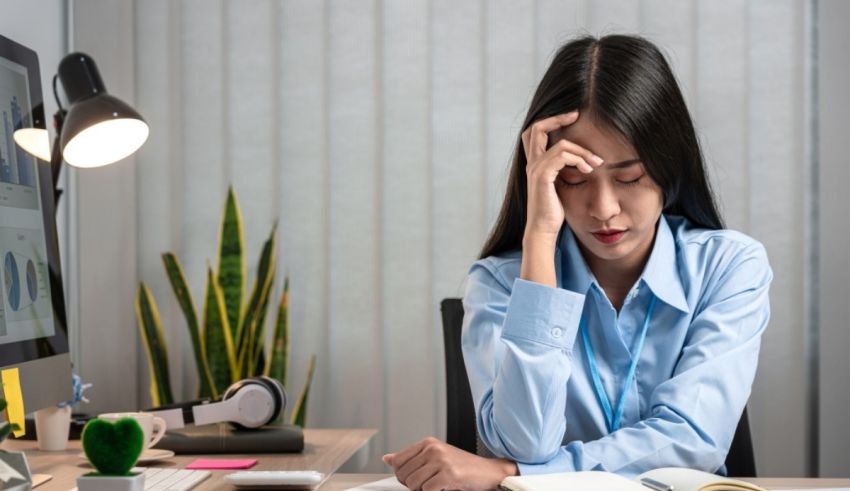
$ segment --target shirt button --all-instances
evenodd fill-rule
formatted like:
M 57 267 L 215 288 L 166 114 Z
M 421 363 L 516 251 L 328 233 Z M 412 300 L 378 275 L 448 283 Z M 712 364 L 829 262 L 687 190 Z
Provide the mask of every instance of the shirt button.
M 563 329 L 559 327 L 553 327 L 551 331 L 551 335 L 555 338 L 559 338 L 561 337 L 563 333 Z

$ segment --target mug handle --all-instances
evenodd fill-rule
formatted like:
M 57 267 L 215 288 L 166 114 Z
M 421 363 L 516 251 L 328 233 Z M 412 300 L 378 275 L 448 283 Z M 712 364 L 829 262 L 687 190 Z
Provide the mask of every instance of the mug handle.
M 165 434 L 167 427 L 165 420 L 162 418 L 154 415 L 152 423 L 152 436 L 151 441 L 146 444 L 146 448 L 151 448 L 155 446 L 162 438 Z

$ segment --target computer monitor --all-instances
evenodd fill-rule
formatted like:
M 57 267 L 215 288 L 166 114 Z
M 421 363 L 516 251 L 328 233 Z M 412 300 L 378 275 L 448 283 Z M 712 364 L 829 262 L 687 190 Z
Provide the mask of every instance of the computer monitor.
M 50 165 L 29 155 L 16 145 L 12 135 L 16 129 L 28 127 L 45 128 L 44 113 L 38 57 L 34 51 L 0 35 L 0 371 L 17 368 L 24 402 L 24 410 L 28 413 L 70 399 L 72 394 L 71 366 L 54 208 L 54 189 Z

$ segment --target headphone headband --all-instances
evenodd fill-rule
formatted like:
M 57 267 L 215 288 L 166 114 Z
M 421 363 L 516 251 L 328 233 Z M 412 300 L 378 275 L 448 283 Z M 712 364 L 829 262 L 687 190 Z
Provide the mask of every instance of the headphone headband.
M 212 402 L 208 399 L 197 400 L 167 405 L 145 411 L 165 419 L 167 430 L 180 429 L 192 424 L 202 425 L 223 422 L 229 422 L 236 427 L 244 429 L 258 428 L 275 420 L 286 408 L 286 393 L 282 383 L 272 378 L 263 376 L 240 380 L 228 387 L 221 400 Z

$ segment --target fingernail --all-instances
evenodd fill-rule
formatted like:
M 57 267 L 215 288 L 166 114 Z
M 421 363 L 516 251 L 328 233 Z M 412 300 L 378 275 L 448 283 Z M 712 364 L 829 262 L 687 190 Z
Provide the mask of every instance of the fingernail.
M 594 155 L 590 158 L 596 163 L 597 167 L 598 165 L 602 165 L 604 162 L 604 160 L 600 157 L 596 155 Z

